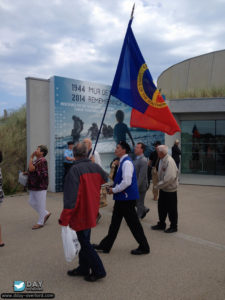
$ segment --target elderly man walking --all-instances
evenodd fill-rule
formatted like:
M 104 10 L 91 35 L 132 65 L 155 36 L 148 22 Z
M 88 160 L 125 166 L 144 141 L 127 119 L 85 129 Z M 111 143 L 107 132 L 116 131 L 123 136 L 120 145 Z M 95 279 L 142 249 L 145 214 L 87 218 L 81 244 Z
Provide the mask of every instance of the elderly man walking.
M 88 150 L 88 157 L 91 161 L 96 163 L 97 164 L 101 167 L 102 167 L 101 159 L 99 154 L 95 149 L 95 153 L 93 155 L 92 143 L 91 139 L 87 138 L 86 137 L 83 141 L 85 144 Z M 102 187 L 100 193 L 100 200 L 99 207 L 101 208 L 107 206 L 107 199 L 106 188 L 104 187 Z M 96 220 L 98 225 L 100 219 L 102 216 L 99 212 Z
M 160 190 L 159 194 L 158 205 L 158 209 L 159 221 L 157 225 L 152 226 L 152 230 L 163 230 L 167 233 L 172 233 L 177 231 L 178 212 L 177 211 L 177 198 L 178 176 L 178 170 L 174 160 L 168 153 L 168 147 L 165 145 L 161 145 L 157 147 L 157 152 L 160 159 L 158 171 L 159 181 L 156 187 Z M 170 227 L 166 230 L 166 218 L 168 214 L 170 223 Z
M 147 177 L 148 163 L 147 159 L 144 155 L 144 153 L 146 146 L 142 143 L 140 142 L 136 144 L 135 151 L 136 158 L 133 163 L 134 163 L 135 171 L 136 171 L 138 188 L 139 194 L 139 200 L 138 198 L 136 202 L 137 210 L 137 214 L 139 218 L 143 219 L 149 211 L 149 208 L 145 207 L 144 202 L 145 197 L 147 189 L 148 189 L 148 181 Z
M 67 272 L 68 276 L 84 276 L 85 280 L 93 282 L 106 276 L 106 273 L 104 267 L 100 258 L 90 243 L 91 228 L 96 226 L 96 218 L 98 213 L 99 207 L 100 188 L 107 180 L 107 175 L 99 165 L 87 158 L 88 150 L 84 142 L 80 142 L 73 149 L 75 160 L 75 162 L 66 176 L 64 188 L 64 208 L 60 217 L 59 224 L 63 226 L 69 226 L 76 231 L 81 247 L 79 254 L 79 267 Z

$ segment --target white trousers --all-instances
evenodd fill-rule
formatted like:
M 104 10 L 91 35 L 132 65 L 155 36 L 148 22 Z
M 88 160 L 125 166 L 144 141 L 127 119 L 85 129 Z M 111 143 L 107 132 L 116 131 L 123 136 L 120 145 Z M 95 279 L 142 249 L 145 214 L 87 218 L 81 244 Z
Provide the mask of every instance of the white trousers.
M 29 204 L 36 210 L 39 215 L 39 218 L 37 224 L 42 225 L 44 224 L 44 219 L 47 214 L 49 214 L 49 213 L 46 209 L 46 195 L 47 191 L 45 190 L 39 191 L 35 191 L 29 190 Z

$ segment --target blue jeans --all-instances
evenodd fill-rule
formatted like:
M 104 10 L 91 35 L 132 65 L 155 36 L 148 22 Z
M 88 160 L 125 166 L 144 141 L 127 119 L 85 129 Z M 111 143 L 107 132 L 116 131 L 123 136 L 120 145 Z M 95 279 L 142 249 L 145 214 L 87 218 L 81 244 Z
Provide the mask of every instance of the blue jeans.
M 85 275 L 89 274 L 91 269 L 92 274 L 97 275 L 105 275 L 106 273 L 102 262 L 99 256 L 93 247 L 90 242 L 91 229 L 86 229 L 88 230 L 77 231 L 77 236 L 81 246 L 81 249 L 79 253 L 79 265 L 78 270 Z

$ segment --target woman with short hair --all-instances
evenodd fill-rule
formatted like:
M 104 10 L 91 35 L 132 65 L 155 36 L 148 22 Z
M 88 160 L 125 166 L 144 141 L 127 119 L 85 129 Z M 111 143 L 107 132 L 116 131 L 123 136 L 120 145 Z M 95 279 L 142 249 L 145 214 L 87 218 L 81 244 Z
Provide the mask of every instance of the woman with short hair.
M 36 151 L 33 152 L 30 157 L 28 169 L 28 180 L 29 200 L 29 204 L 38 212 L 39 216 L 38 222 L 32 228 L 32 230 L 39 229 L 43 227 L 51 214 L 46 209 L 46 196 L 48 185 L 48 166 L 47 161 L 45 158 L 48 152 L 47 146 L 41 145 L 37 147 Z

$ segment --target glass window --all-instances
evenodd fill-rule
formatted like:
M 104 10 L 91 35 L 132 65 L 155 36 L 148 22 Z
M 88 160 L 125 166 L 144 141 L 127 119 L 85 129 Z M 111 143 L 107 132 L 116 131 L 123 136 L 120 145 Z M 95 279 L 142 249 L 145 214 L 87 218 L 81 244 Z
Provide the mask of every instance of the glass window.
M 198 120 L 194 121 L 181 121 L 181 149 L 182 153 L 181 160 L 181 172 L 185 173 L 218 174 L 223 175 L 225 174 L 225 120 Z
M 216 174 L 220 175 L 224 175 L 225 173 L 225 120 L 217 120 L 216 123 Z

